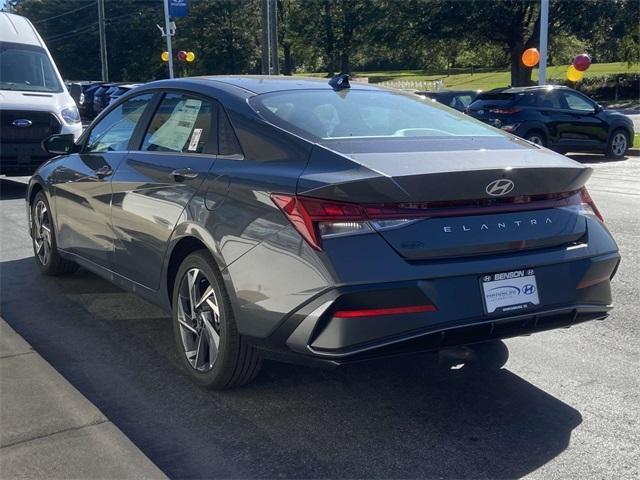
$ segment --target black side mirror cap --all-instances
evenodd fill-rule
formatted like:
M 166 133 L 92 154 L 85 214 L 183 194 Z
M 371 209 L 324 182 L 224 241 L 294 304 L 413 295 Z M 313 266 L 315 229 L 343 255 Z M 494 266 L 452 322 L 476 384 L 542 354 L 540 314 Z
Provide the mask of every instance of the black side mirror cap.
M 73 134 L 54 134 L 42 141 L 41 146 L 44 151 L 52 155 L 65 155 L 73 153 L 77 150 L 75 139 Z

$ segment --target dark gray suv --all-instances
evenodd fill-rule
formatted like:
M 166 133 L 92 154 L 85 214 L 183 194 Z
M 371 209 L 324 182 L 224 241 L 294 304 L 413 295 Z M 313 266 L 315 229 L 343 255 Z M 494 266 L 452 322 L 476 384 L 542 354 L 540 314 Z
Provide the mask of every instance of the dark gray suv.
M 326 80 L 242 76 L 195 78 L 154 82 L 130 91 L 101 114 L 75 144 L 70 136 L 51 136 L 43 146 L 59 156 L 43 165 L 30 181 L 27 202 L 36 261 L 44 274 L 71 273 L 80 265 L 172 312 L 176 343 L 190 376 L 200 385 L 225 389 L 252 380 L 265 357 L 297 362 L 338 364 L 386 355 L 419 351 L 513 336 L 606 317 L 612 305 L 610 283 L 620 259 L 618 249 L 585 187 L 592 170 L 566 158 L 507 134 L 430 100 L 368 85 L 350 85 L 347 76 Z

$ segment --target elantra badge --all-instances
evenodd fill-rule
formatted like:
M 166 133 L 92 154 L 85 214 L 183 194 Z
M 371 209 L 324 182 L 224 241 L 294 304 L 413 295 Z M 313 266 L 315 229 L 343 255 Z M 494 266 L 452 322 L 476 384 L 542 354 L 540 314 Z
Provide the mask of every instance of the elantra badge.
M 29 127 L 33 124 L 31 120 L 27 119 L 17 119 L 12 122 L 13 127 L 14 126 L 20 128 L 25 128 Z
M 509 193 L 514 189 L 515 185 L 513 181 L 506 179 L 500 179 L 490 182 L 486 187 L 486 191 L 489 195 L 494 196 L 501 196 L 505 195 Z

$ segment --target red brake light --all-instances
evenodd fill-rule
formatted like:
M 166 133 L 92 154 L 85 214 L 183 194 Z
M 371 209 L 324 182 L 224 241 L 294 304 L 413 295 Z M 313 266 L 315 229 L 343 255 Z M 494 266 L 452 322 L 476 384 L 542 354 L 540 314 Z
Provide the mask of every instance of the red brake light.
M 518 112 L 521 110 L 518 108 L 490 108 L 489 111 L 490 113 L 501 114 L 513 114 Z
M 588 206 L 596 217 L 604 224 L 605 221 L 603 216 L 597 207 L 594 201 L 585 186 L 580 191 L 580 197 L 583 204 Z

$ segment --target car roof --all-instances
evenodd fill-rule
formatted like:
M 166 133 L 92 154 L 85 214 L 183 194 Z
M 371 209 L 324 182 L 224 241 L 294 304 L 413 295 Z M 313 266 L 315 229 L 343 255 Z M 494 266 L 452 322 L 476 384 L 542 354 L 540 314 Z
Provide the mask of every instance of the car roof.
M 280 91 L 318 89 L 332 90 L 332 88 L 328 83 L 329 79 L 325 78 L 314 78 L 294 76 L 274 76 L 252 75 L 225 75 L 221 76 L 214 76 L 192 77 L 187 79 L 205 84 L 222 83 L 237 87 L 247 92 L 258 94 Z M 383 90 L 382 88 L 367 84 L 350 80 L 351 90 Z
M 25 17 L 0 11 L 0 41 L 18 43 L 31 45 L 42 46 L 42 43 L 39 36 L 30 21 Z
M 452 90 L 447 89 L 443 90 L 439 90 L 417 91 L 416 94 L 423 95 L 446 94 L 460 95 L 467 94 L 474 94 L 481 93 L 481 90 Z
M 559 85 L 541 85 L 543 86 L 537 85 L 539 86 L 515 87 L 511 87 L 498 91 L 501 93 L 520 93 L 540 91 L 547 91 L 559 89 L 571 89 L 565 86 Z M 490 93 L 489 91 L 484 93 Z

